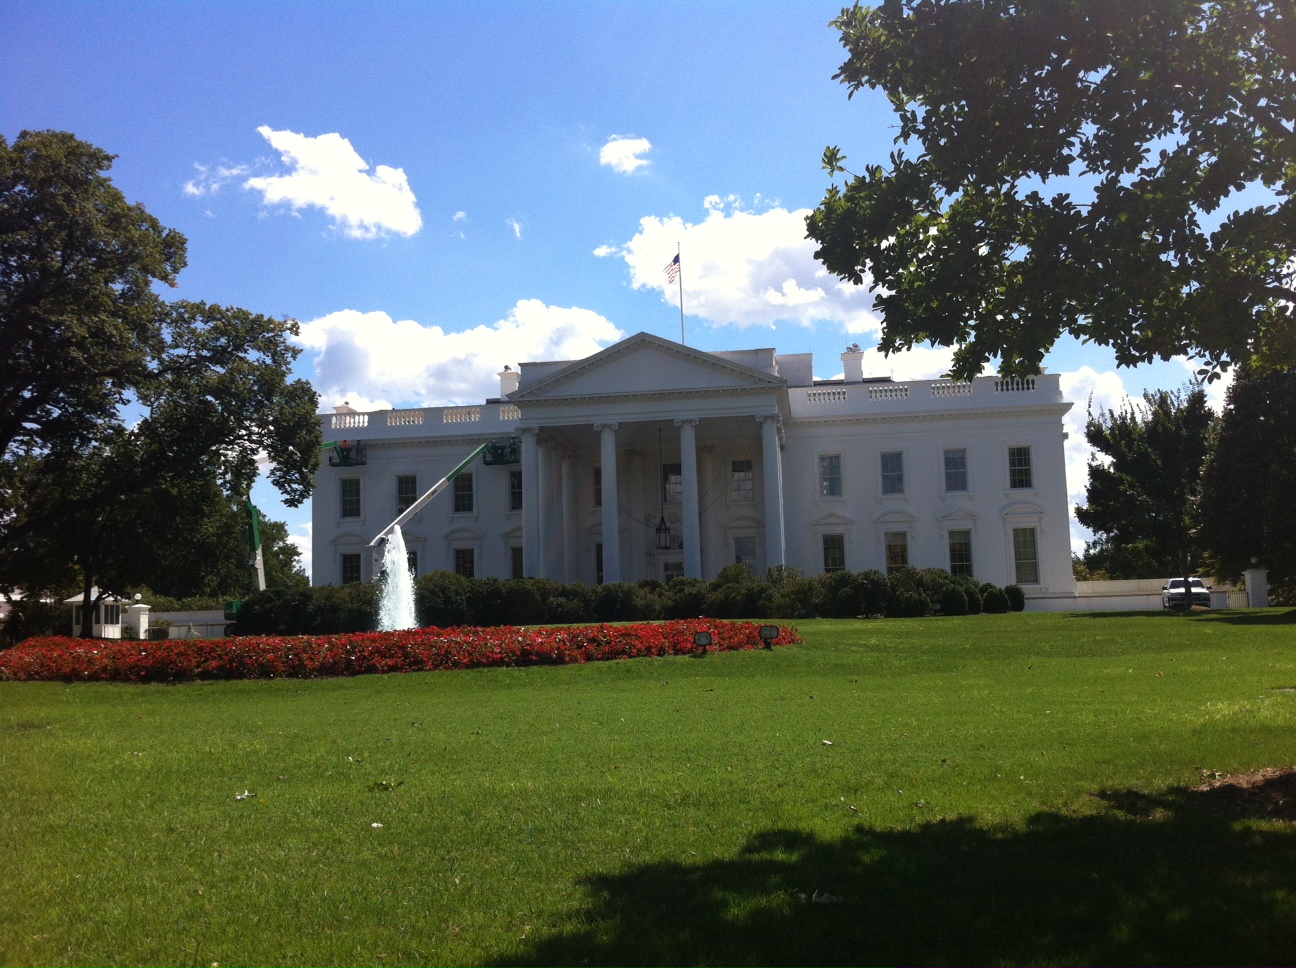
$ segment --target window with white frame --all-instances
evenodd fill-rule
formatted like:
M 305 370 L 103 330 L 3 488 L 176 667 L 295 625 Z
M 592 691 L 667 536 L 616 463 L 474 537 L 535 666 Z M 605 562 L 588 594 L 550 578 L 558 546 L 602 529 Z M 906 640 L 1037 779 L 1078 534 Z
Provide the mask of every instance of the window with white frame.
M 601 466 L 597 466 L 592 469 L 593 497 L 593 507 L 597 508 L 602 507 L 603 502 Z
M 956 577 L 973 577 L 973 567 L 971 530 L 950 530 L 948 534 L 949 566 L 949 573 Z
M 667 561 L 663 563 L 663 582 L 668 583 L 675 579 L 684 577 L 684 566 L 682 561 L 677 560 Z
M 752 535 L 734 535 L 733 540 L 733 562 L 742 565 L 753 571 L 756 565 L 756 537 Z
M 461 472 L 453 481 L 453 512 L 458 513 L 470 513 L 474 511 L 474 476 L 472 472 Z
M 754 482 L 753 461 L 749 459 L 743 460 L 731 460 L 731 467 L 729 498 L 732 503 L 752 502 L 754 498 Z
M 964 492 L 968 490 L 967 452 L 965 448 L 944 449 L 944 491 L 949 492 Z
M 357 583 L 361 581 L 361 553 L 343 553 L 340 557 L 340 575 L 342 584 Z
M 1012 528 L 1013 548 L 1016 584 L 1039 584 L 1039 567 L 1037 543 L 1037 529 L 1033 527 Z
M 341 518 L 357 518 L 361 516 L 361 482 L 359 478 L 343 478 L 339 480 L 340 490 L 340 508 L 339 513 Z
M 680 463 L 662 464 L 662 496 L 664 504 L 673 505 L 678 505 L 682 503 L 682 466 Z
M 1033 480 L 1031 454 L 1031 446 L 1012 446 L 1008 450 L 1009 487 L 1013 489 L 1029 489 L 1033 487 Z
M 453 550 L 454 571 L 459 575 L 469 578 L 475 578 L 475 548 L 457 548 Z
M 600 542 L 594 544 L 595 560 L 596 584 L 602 584 L 604 581 L 604 555 L 603 544 Z
M 881 456 L 881 492 L 885 495 L 904 494 L 904 479 L 903 452 L 883 452 Z
M 514 579 L 520 579 L 525 577 L 524 571 L 523 546 L 511 546 L 510 550 L 511 568 L 511 577 Z
M 523 493 L 522 470 L 510 469 L 508 479 L 509 488 L 508 505 L 510 511 L 523 511 Z
M 818 471 L 819 495 L 823 497 L 841 497 L 843 493 L 841 458 L 839 454 L 825 454 L 818 457 L 819 464 Z
M 885 561 L 887 574 L 891 574 L 909 565 L 908 542 L 908 533 L 903 531 L 884 532 Z
M 822 534 L 822 550 L 823 572 L 828 573 L 846 570 L 845 544 L 845 535 L 838 533 Z
M 397 514 L 402 513 L 412 506 L 418 497 L 417 486 L 417 475 L 396 475 L 396 506 Z

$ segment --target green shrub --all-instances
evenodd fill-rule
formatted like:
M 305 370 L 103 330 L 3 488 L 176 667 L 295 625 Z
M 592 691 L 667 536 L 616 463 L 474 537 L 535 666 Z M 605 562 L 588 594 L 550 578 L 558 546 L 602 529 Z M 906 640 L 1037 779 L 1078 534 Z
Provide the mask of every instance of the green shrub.
M 860 574 L 862 588 L 860 613 L 868 617 L 882 616 L 886 611 L 888 596 L 888 584 L 887 577 L 881 570 L 871 569 Z
M 1018 612 L 1024 611 L 1026 602 L 1026 597 L 1023 589 L 1014 583 L 1004 587 L 1004 591 L 1009 603 L 1010 610 Z
M 492 627 L 506 624 L 506 607 L 504 583 L 499 579 L 491 577 L 482 579 L 468 579 L 467 596 L 469 624 L 481 627 Z
M 707 583 L 699 579 L 683 577 L 677 577 L 666 584 L 662 604 L 665 613 L 664 617 L 672 619 L 695 618 L 704 614 L 706 606 L 706 599 L 709 588 Z
M 549 611 L 548 622 L 555 624 L 570 624 L 589 623 L 596 620 L 596 589 L 579 582 L 574 582 L 560 587 L 549 601 Z
M 980 584 L 974 579 L 968 576 L 962 576 L 953 579 L 964 592 L 967 603 L 967 615 L 982 614 L 982 596 Z
M 417 620 L 421 626 L 451 627 L 469 624 L 468 588 L 472 580 L 447 570 L 438 570 L 420 576 L 415 582 L 415 601 Z
M 60 603 L 51 603 L 32 598 L 13 602 L 9 612 L 0 626 L 0 648 L 7 648 L 33 636 L 70 635 L 72 631 L 73 606 Z
M 968 611 L 968 600 L 965 591 L 958 583 L 950 582 L 944 589 L 939 600 L 940 611 L 943 616 L 951 616 L 966 615 Z
M 1009 600 L 1003 588 L 997 586 L 989 585 L 983 595 L 983 612 L 987 614 L 1002 614 L 1009 611 Z

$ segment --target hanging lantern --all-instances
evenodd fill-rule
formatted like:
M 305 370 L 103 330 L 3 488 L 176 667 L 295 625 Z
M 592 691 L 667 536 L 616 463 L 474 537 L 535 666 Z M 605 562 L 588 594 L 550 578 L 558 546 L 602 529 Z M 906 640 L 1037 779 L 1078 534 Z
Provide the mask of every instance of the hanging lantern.
M 672 546 L 671 530 L 663 515 L 655 529 L 656 537 L 656 548 L 659 550 L 670 550 Z

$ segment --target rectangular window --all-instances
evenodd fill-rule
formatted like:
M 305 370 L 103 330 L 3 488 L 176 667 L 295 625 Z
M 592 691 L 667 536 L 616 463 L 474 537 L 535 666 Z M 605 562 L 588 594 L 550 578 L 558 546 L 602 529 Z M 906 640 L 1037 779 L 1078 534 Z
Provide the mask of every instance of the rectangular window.
M 881 490 L 883 495 L 904 493 L 904 483 L 903 452 L 883 452 L 881 456 Z
M 602 485 L 602 478 L 601 467 L 593 467 L 593 507 L 602 507 L 603 502 Z
M 944 451 L 944 476 L 945 482 L 944 491 L 949 492 L 964 492 L 968 490 L 967 460 L 967 449 L 949 449 Z
M 841 497 L 843 493 L 842 487 L 841 464 L 840 454 L 819 455 L 819 493 L 821 497 Z
M 1037 533 L 1035 528 L 1013 528 L 1013 547 L 1015 566 L 1015 583 L 1020 584 L 1039 584 L 1039 570 L 1037 546 Z
M 731 460 L 730 501 L 735 503 L 742 502 L 753 502 L 754 496 L 753 461 L 749 460 Z
M 733 538 L 734 563 L 743 565 L 750 569 L 754 570 L 756 563 L 756 539 L 754 535 L 738 535 Z
M 822 539 L 823 561 L 823 569 L 825 573 L 844 571 L 846 567 L 845 552 L 845 542 L 843 534 L 823 534 Z
M 340 518 L 357 518 L 361 516 L 361 481 L 357 478 L 344 478 L 339 480 L 340 488 Z
M 1013 489 L 1029 489 L 1033 487 L 1033 479 L 1031 461 L 1031 448 L 1027 446 L 1009 447 L 1008 454 L 1009 478 L 1009 486 Z
M 474 476 L 472 472 L 462 472 L 453 481 L 454 493 L 454 505 L 453 509 L 455 513 L 470 513 L 474 511 Z
M 471 548 L 458 548 L 453 551 L 454 559 L 454 569 L 456 573 L 464 577 L 475 578 L 475 551 Z
M 510 548 L 511 562 L 511 577 L 514 579 L 520 579 L 525 577 L 524 569 L 523 548 L 520 546 L 513 546 Z
M 959 577 L 973 577 L 971 530 L 951 530 L 948 535 L 949 547 L 949 571 L 952 576 Z
M 595 543 L 596 584 L 602 584 L 604 580 L 604 566 L 603 543 Z
M 355 553 L 341 554 L 341 584 L 357 583 L 361 581 L 361 554 Z
M 413 505 L 418 496 L 417 489 L 417 475 L 396 475 L 396 510 L 399 515 Z
M 682 475 L 681 464 L 676 463 L 672 464 L 664 464 L 662 470 L 662 485 L 663 503 L 670 505 L 678 505 L 682 503 Z
M 885 532 L 884 537 L 886 568 L 888 575 L 909 565 L 907 532 Z
M 509 496 L 508 507 L 510 511 L 519 511 L 523 509 L 523 496 L 522 473 L 520 470 L 509 470 Z
M 103 607 L 104 608 L 103 625 L 121 625 L 120 609 L 120 605 L 113 603 L 105 603 Z
M 684 577 L 684 567 L 682 561 L 669 561 L 663 563 L 663 582 L 668 583 L 675 579 Z

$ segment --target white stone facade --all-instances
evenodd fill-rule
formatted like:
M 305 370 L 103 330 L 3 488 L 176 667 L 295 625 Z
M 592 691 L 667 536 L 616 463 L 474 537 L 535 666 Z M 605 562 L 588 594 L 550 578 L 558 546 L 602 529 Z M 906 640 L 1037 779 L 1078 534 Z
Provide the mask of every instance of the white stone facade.
M 442 568 L 484 577 L 537 577 L 589 583 L 686 575 L 710 578 L 727 564 L 742 560 L 758 572 L 783 563 L 809 575 L 840 567 L 855 571 L 907 564 L 968 571 L 981 581 L 1021 584 L 1037 608 L 1074 600 L 1061 421 L 1068 408 L 1054 374 L 1020 380 L 985 377 L 969 382 L 865 380 L 857 351 L 843 354 L 845 381 L 815 382 L 809 354 L 781 355 L 770 349 L 708 354 L 643 332 L 584 360 L 528 363 L 501 374 L 501 398 L 476 406 L 322 415 L 325 439 L 363 443 L 363 463 L 320 467 L 313 502 L 313 572 L 316 585 L 374 578 L 374 559 L 368 541 L 483 441 L 515 442 L 519 463 L 487 465 L 480 460 L 404 525 L 404 536 L 420 574 Z M 658 524 L 665 518 L 670 541 L 659 541 Z

